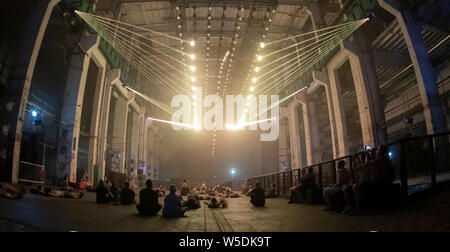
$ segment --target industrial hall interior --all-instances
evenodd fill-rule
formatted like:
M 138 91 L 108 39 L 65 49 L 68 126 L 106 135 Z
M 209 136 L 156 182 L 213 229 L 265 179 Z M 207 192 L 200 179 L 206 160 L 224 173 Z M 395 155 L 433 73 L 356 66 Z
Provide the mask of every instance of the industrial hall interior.
M 0 0 L 0 231 L 155 231 L 196 232 L 405 231 L 450 231 L 450 10 L 450 0 L 441 0 Z

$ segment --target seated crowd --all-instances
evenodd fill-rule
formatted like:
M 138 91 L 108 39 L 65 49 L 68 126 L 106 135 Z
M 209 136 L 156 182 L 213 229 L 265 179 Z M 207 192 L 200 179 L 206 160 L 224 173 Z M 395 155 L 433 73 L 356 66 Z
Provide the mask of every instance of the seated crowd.
M 353 167 L 347 168 L 344 160 L 338 162 L 336 171 L 337 175 L 336 179 L 337 183 L 324 188 L 322 192 L 316 182 L 316 178 L 312 167 L 303 168 L 300 172 L 300 177 L 297 184 L 290 188 L 289 195 L 290 199 L 288 203 L 304 203 L 315 204 L 325 202 L 326 207 L 323 211 L 334 211 L 355 216 L 362 208 L 363 204 L 370 207 L 387 204 L 389 200 L 396 195 L 392 190 L 397 186 L 393 184 L 394 176 L 394 170 L 389 158 L 386 146 L 381 146 L 376 153 L 371 151 L 355 154 Z M 268 192 L 261 188 L 260 183 L 257 181 L 253 187 L 246 182 L 241 189 L 241 193 L 251 197 L 250 202 L 255 206 L 265 206 L 265 198 L 273 198 L 278 196 L 276 184 L 272 184 Z

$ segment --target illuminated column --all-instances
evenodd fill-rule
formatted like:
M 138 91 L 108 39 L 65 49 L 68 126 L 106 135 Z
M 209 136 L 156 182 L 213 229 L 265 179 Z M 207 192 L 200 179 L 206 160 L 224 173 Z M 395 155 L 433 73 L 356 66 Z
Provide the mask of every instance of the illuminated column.
M 344 64 L 348 58 L 347 54 L 342 49 L 328 62 L 328 72 L 330 87 L 331 95 L 333 103 L 335 128 L 336 126 L 337 152 L 335 157 L 341 157 L 349 155 L 349 147 L 347 141 L 347 127 L 345 117 L 345 113 L 343 105 L 343 100 L 341 91 L 341 87 L 337 72 L 340 66 Z
M 12 72 L 11 81 L 7 87 L 5 98 L 5 104 L 2 104 L 2 134 L 0 134 L 0 162 L 4 164 L 5 170 L 0 178 L 2 180 L 11 180 L 13 184 L 18 182 L 21 143 L 22 137 L 23 120 L 28 99 L 29 91 L 37 58 L 47 26 L 49 20 L 54 7 L 61 0 L 41 0 L 33 3 L 34 7 L 29 13 L 21 31 L 17 47 L 17 55 L 14 64 L 15 67 Z
M 331 89 L 329 84 L 328 73 L 321 72 L 317 71 L 313 72 L 313 82 L 310 86 L 317 85 L 321 85 L 324 87 L 326 95 L 327 100 L 327 104 L 329 115 L 330 127 L 332 144 L 333 156 L 334 158 L 338 158 L 338 150 L 337 139 L 336 126 L 336 122 L 334 114 L 333 102 L 331 93 Z
M 300 134 L 300 130 L 298 112 L 299 103 L 294 99 L 288 106 L 290 114 L 289 119 L 290 140 L 291 144 L 291 159 L 292 169 L 295 169 L 302 168 L 301 165 L 302 164 L 301 159 L 301 155 Z
M 360 116 L 362 132 L 363 142 L 364 145 L 378 146 L 387 143 L 387 137 L 384 112 L 384 104 L 381 95 L 375 67 L 370 51 L 361 33 L 354 34 L 355 42 L 351 43 L 345 41 L 342 46 L 347 54 L 350 62 L 354 83 Z
M 120 154 L 120 163 L 118 168 L 118 172 L 125 173 L 126 146 L 127 119 L 128 117 L 128 106 L 134 99 L 134 93 L 129 92 L 121 87 L 115 87 L 120 90 L 122 94 L 116 101 L 114 111 L 113 129 L 112 144 L 112 152 Z
M 79 139 L 81 117 L 86 80 L 90 62 L 90 54 L 98 45 L 101 37 L 92 35 L 90 36 L 83 36 L 79 44 L 84 49 L 79 49 L 78 53 L 71 55 L 70 63 L 65 88 L 60 120 L 61 120 L 61 129 L 59 133 L 58 158 L 57 177 L 60 178 L 68 174 L 71 182 L 76 182 L 77 166 L 77 159 Z
M 307 96 L 305 92 L 303 92 L 294 97 L 301 103 L 303 110 L 303 118 L 305 130 L 306 155 L 307 159 L 307 165 L 312 165 L 320 163 L 320 130 L 319 126 L 317 122 L 317 117 L 315 103 L 311 98 Z
M 422 30 L 419 26 L 412 13 L 405 9 L 395 0 L 378 0 L 380 6 L 395 16 L 401 28 L 413 65 L 421 97 L 428 134 L 435 134 L 445 131 L 445 124 L 440 99 L 439 91 L 437 85 L 437 80 L 438 72 L 433 66 L 425 44 L 422 37 Z
M 106 77 L 107 61 L 97 47 L 92 53 L 91 57 L 98 67 L 98 73 L 95 91 L 94 98 L 92 106 L 92 115 L 90 129 L 90 134 L 88 156 L 88 178 L 91 185 L 94 184 L 94 173 L 95 175 L 94 167 L 104 160 L 104 155 L 98 155 L 102 153 L 99 149 L 99 141 L 101 132 L 102 122 L 102 113 L 104 112 L 102 108 L 106 93 L 105 90 L 107 88 Z M 110 97 L 110 89 L 108 94 Z M 109 109 L 109 103 L 108 105 L 108 111 Z
M 133 108 L 130 115 L 131 124 L 130 133 L 131 137 L 130 138 L 130 147 L 128 156 L 129 158 L 127 168 L 129 173 L 133 168 L 133 176 L 135 179 L 137 175 L 137 171 L 139 164 L 139 142 L 141 119 L 143 115 L 144 109 L 140 108 L 134 100 L 130 105 L 131 108 Z
M 99 166 L 99 170 L 95 179 L 94 183 L 98 183 L 98 181 L 104 177 L 105 173 L 105 159 L 107 156 L 106 150 L 107 144 L 107 136 L 109 124 L 108 122 L 109 118 L 110 111 L 110 107 L 112 92 L 112 88 L 117 82 L 120 86 L 120 69 L 112 69 L 107 72 L 103 95 L 100 118 L 99 137 L 97 152 L 98 159 L 97 163 Z
M 284 171 L 290 168 L 290 156 L 289 151 L 290 153 L 289 147 L 290 149 L 289 142 L 289 112 L 288 108 L 284 107 L 280 107 L 280 126 L 278 144 L 279 167 L 279 171 Z

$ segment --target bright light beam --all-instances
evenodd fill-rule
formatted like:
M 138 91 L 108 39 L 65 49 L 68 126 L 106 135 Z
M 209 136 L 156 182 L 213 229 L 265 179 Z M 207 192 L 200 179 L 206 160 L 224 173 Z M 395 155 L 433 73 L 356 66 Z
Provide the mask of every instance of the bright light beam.
M 227 129 L 232 130 L 236 130 L 247 127 L 248 126 L 258 124 L 262 122 L 266 122 L 269 121 L 277 119 L 275 118 L 277 117 L 272 117 L 274 118 L 265 119 L 257 121 L 247 122 L 249 123 L 235 124 L 227 124 L 226 127 Z
M 179 126 L 192 129 L 196 129 L 198 128 L 192 125 L 188 124 L 187 124 L 176 122 L 164 120 L 152 118 L 150 117 L 147 118 L 150 120 L 155 121 L 168 124 L 172 125 Z

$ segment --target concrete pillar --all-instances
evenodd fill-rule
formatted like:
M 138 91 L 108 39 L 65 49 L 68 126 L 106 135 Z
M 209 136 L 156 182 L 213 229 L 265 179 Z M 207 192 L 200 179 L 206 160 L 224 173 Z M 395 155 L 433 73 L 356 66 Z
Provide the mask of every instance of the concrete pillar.
M 321 72 L 317 71 L 313 71 L 313 82 L 310 88 L 315 88 L 319 85 L 323 86 L 325 90 L 327 100 L 327 104 L 329 115 L 330 126 L 332 145 L 333 156 L 334 158 L 338 158 L 338 146 L 337 141 L 336 124 L 336 120 L 334 114 L 333 101 L 331 93 L 331 90 L 329 82 L 328 73 Z M 312 93 L 312 91 L 308 91 L 308 93 Z
M 86 80 L 90 62 L 90 52 L 99 45 L 100 37 L 91 35 L 92 36 L 83 36 L 78 46 L 79 50 L 78 53 L 72 55 L 69 66 L 60 118 L 62 124 L 59 137 L 58 152 L 58 159 L 57 176 L 59 178 L 65 175 L 69 175 L 71 182 L 76 182 L 78 145 L 79 143 L 79 136 L 81 117 L 83 102 Z
M 98 67 L 98 74 L 96 86 L 95 91 L 94 101 L 92 105 L 92 112 L 91 119 L 90 134 L 88 156 L 88 175 L 89 181 L 92 185 L 94 182 L 94 167 L 104 160 L 104 155 L 98 155 L 102 152 L 98 149 L 99 147 L 99 138 L 101 133 L 102 123 L 102 115 L 104 111 L 102 106 L 105 99 L 111 99 L 103 97 L 106 95 L 105 91 L 106 81 L 106 74 L 107 62 L 106 60 L 98 48 L 96 48 L 92 53 L 91 57 L 92 59 Z M 109 105 L 106 113 L 108 114 L 109 110 Z M 110 89 L 108 94 L 110 97 Z
M 112 69 L 107 72 L 103 93 L 103 98 L 101 104 L 100 123 L 99 132 L 99 138 L 97 150 L 97 162 L 100 171 L 97 175 L 95 183 L 96 183 L 105 176 L 105 163 L 107 155 L 106 151 L 107 143 L 107 136 L 109 124 L 108 122 L 109 118 L 111 98 L 112 94 L 112 88 L 115 83 L 120 83 L 120 69 Z
M 280 108 L 280 126 L 278 142 L 278 151 L 279 167 L 279 171 L 281 172 L 290 169 L 290 156 L 289 135 L 289 120 L 288 116 L 285 116 L 285 114 L 289 115 L 289 111 L 286 111 L 288 108 L 282 108 L 284 107 Z M 287 112 L 282 112 L 283 110 L 285 111 Z
M 116 172 L 125 173 L 126 148 L 127 134 L 127 121 L 128 117 L 129 105 L 134 99 L 134 93 L 128 92 L 125 90 L 120 90 L 121 87 L 118 88 L 122 96 L 119 96 L 115 104 L 114 113 L 113 127 L 112 146 L 112 152 L 120 154 L 120 162 L 119 167 L 115 167 L 117 168 Z
M 301 155 L 300 133 L 300 129 L 298 113 L 298 109 L 299 103 L 294 99 L 288 106 L 290 114 L 289 119 L 290 143 L 291 141 L 291 159 L 292 169 L 295 169 L 302 168 Z
M 325 21 L 324 20 L 324 14 L 323 16 L 321 5 L 319 1 L 306 0 L 306 6 L 307 8 L 312 21 L 312 25 L 314 30 L 318 30 L 325 27 L 326 25 Z
M 131 116 L 131 125 L 130 134 L 130 147 L 128 155 L 129 159 L 128 168 L 130 173 L 130 169 L 134 169 L 132 174 L 130 174 L 133 179 L 133 181 L 131 181 L 133 185 L 137 185 L 137 179 L 136 181 L 137 174 L 137 170 L 139 166 L 140 160 L 139 161 L 140 142 L 139 137 L 140 139 L 140 128 L 143 115 L 143 109 L 139 109 L 139 111 L 131 111 L 131 114 L 128 116 Z M 130 165 L 133 164 L 132 166 Z
M 46 29 L 49 20 L 54 7 L 61 0 L 43 0 L 34 2 L 34 7 L 29 14 L 25 22 L 21 31 L 17 49 L 17 56 L 14 63 L 15 67 L 12 74 L 11 81 L 7 87 L 7 91 L 5 103 L 2 107 L 2 134 L 0 134 L 0 160 L 8 170 L 4 171 L 5 176 L 0 177 L 0 180 L 11 180 L 12 183 L 18 183 L 21 142 L 22 138 L 23 118 L 25 117 L 26 107 L 28 100 L 29 91 L 34 71 L 35 65 Z
M 159 180 L 160 178 L 160 172 L 159 168 L 160 162 L 160 143 L 161 139 L 159 135 L 159 128 L 153 126 L 151 127 L 150 128 L 150 133 L 148 139 L 149 146 L 148 151 L 149 159 L 148 163 L 147 174 L 144 175 L 146 175 L 150 174 L 152 176 L 148 177 L 153 180 Z
M 302 106 L 303 110 L 303 117 L 305 132 L 306 154 L 307 161 L 307 165 L 309 166 L 321 163 L 320 156 L 320 151 L 321 153 L 320 144 L 320 128 L 317 121 L 318 116 L 316 112 L 316 106 L 314 101 L 304 93 L 297 94 L 295 97 L 299 102 Z
M 379 86 L 376 70 L 371 53 L 361 33 L 356 33 L 354 36 L 355 39 L 353 43 L 345 42 L 341 45 L 348 55 L 350 61 L 360 116 L 361 122 L 363 142 L 365 146 L 370 145 L 375 147 L 380 145 L 387 144 L 387 136 L 384 111 L 384 105 Z
M 422 37 L 422 29 L 418 25 L 412 13 L 405 9 L 403 9 L 401 4 L 396 0 L 378 0 L 380 6 L 395 16 L 401 28 L 413 65 L 424 109 L 424 113 L 428 134 L 433 134 L 440 133 L 445 131 L 445 122 L 443 118 L 443 115 L 437 83 L 438 71 L 433 67 L 425 44 Z
M 344 64 L 348 57 L 345 51 L 341 50 L 330 60 L 327 67 L 330 85 L 330 89 L 333 103 L 334 115 L 336 131 L 337 146 L 337 150 L 336 157 L 341 157 L 349 155 L 349 149 L 347 137 L 347 127 L 345 117 L 345 113 L 343 105 L 343 100 L 342 96 L 341 87 L 337 73 L 337 69 Z

